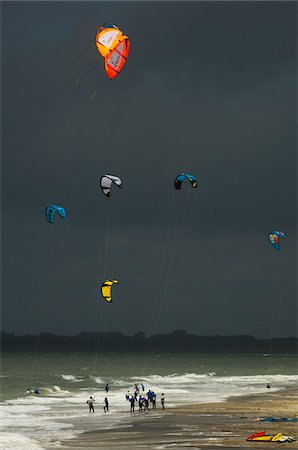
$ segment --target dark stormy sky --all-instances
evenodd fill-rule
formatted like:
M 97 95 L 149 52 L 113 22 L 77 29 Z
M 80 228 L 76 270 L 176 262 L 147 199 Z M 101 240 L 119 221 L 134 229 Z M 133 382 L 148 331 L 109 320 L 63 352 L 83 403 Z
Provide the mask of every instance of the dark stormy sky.
M 81 331 L 120 331 L 126 334 L 168 332 L 179 328 L 198 334 L 250 334 L 260 338 L 297 335 L 296 280 L 296 239 L 295 44 L 296 6 L 294 2 L 70 2 L 1 2 L 2 210 L 2 329 L 20 334 L 46 332 L 75 334 Z M 97 29 L 105 20 L 114 23 L 131 38 L 131 52 L 127 64 L 116 80 L 108 80 L 94 40 Z M 105 173 L 119 175 L 124 189 L 114 188 L 110 200 L 99 190 L 99 178 Z M 198 176 L 199 189 L 193 190 L 185 184 L 180 192 L 174 190 L 173 180 L 182 170 Z M 58 218 L 52 226 L 44 218 L 45 206 L 55 202 L 66 208 L 67 220 Z M 113 288 L 113 305 L 100 299 L 100 283 L 107 278 L 117 278 L 121 283 Z M 268 232 L 281 229 L 286 233 L 280 253 L 269 245 Z

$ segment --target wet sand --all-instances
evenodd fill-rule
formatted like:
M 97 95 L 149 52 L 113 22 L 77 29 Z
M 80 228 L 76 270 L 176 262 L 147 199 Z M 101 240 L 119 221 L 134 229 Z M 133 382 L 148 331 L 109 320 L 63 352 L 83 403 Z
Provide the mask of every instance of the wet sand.
M 226 402 L 205 404 L 196 404 L 177 407 L 163 411 L 159 409 L 145 413 L 126 413 L 130 418 L 126 424 L 120 425 L 115 429 L 84 432 L 73 439 L 61 443 L 61 448 L 69 450 L 84 449 L 115 449 L 119 450 L 138 449 L 160 449 L 192 449 L 215 448 L 220 447 L 221 449 L 248 448 L 256 449 L 261 448 L 271 449 L 279 447 L 298 448 L 298 441 L 284 443 L 247 441 L 247 437 L 259 431 L 265 430 L 267 434 L 275 435 L 279 432 L 298 438 L 298 422 L 267 422 L 259 421 L 258 418 L 265 417 L 284 417 L 293 418 L 298 412 L 298 389 L 286 389 L 275 392 L 267 392 L 263 394 L 240 397 L 231 397 Z

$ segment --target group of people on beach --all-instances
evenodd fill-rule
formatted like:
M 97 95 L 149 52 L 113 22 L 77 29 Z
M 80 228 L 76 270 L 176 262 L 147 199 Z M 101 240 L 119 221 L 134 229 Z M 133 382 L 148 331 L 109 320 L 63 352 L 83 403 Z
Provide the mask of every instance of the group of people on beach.
M 136 402 L 139 407 L 139 412 L 146 411 L 150 411 L 149 406 L 151 402 L 152 409 L 156 409 L 156 401 L 157 397 L 154 391 L 150 390 L 146 393 L 147 399 L 144 395 L 145 387 L 143 383 L 141 383 L 142 394 L 137 384 L 135 384 L 134 391 L 132 395 L 129 390 L 125 395 L 126 401 L 130 401 L 130 411 L 134 413 L 135 407 Z M 161 402 L 163 411 L 165 407 L 165 396 L 162 392 L 161 397 Z
M 156 402 L 157 396 L 154 391 L 153 392 L 150 388 L 146 394 L 144 394 L 145 390 L 145 387 L 143 383 L 141 383 L 142 394 L 137 384 L 135 384 L 134 391 L 132 395 L 128 389 L 127 393 L 125 394 L 125 398 L 130 404 L 130 411 L 133 412 L 135 411 L 135 404 L 137 404 L 139 408 L 139 412 L 146 411 L 150 411 L 149 403 L 153 410 L 156 409 Z M 94 414 L 94 404 L 95 400 L 94 397 L 90 396 L 86 403 L 88 404 L 90 413 L 93 412 Z M 109 404 L 108 399 L 109 398 L 105 397 L 104 402 L 104 407 L 103 405 L 104 412 L 109 412 Z M 162 409 L 165 410 L 165 396 L 163 392 L 160 397 Z M 109 385 L 107 383 L 104 390 L 108 393 L 109 391 Z

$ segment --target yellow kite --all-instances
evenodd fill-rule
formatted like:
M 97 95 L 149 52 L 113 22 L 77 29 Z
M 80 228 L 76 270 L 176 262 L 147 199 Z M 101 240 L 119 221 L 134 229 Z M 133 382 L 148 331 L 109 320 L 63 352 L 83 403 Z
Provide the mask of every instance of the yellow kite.
M 105 280 L 101 287 L 101 291 L 102 295 L 107 302 L 112 302 L 111 291 L 113 284 L 117 284 L 118 282 L 118 280 Z

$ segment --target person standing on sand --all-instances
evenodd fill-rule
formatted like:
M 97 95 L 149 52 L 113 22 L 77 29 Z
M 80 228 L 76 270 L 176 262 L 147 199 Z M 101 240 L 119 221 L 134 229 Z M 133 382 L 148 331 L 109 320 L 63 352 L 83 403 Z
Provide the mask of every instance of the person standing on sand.
M 137 398 L 139 391 L 136 390 L 134 394 L 135 401 L 137 401 Z
M 161 397 L 161 402 L 162 408 L 164 411 L 165 407 L 164 408 L 165 400 L 165 396 L 162 392 Z
M 135 389 L 134 396 L 136 401 L 137 401 L 137 397 L 139 394 L 139 389 L 137 384 L 135 384 Z
M 152 398 L 152 408 L 155 409 L 156 409 L 156 395 L 157 394 L 153 393 Z
M 149 403 L 148 399 L 144 398 L 143 402 L 144 412 L 147 410 L 148 411 L 150 411 L 149 407 Z
M 144 397 L 140 396 L 139 399 L 138 404 L 139 402 L 139 412 L 142 412 Z
M 109 412 L 109 405 L 107 397 L 105 397 L 104 401 L 105 405 L 104 408 L 104 412 Z
M 130 407 L 130 411 L 131 411 L 135 412 L 134 411 L 135 397 L 133 396 L 129 399 L 131 404 Z
M 95 401 L 95 400 L 91 395 L 90 397 L 87 401 L 86 403 L 89 405 L 89 410 L 90 414 L 92 411 L 94 414 L 94 408 L 93 404 Z

